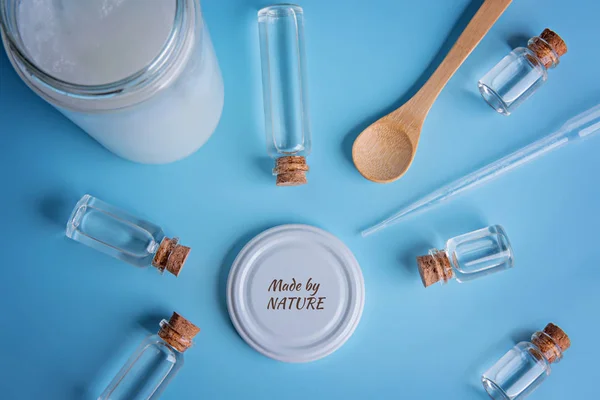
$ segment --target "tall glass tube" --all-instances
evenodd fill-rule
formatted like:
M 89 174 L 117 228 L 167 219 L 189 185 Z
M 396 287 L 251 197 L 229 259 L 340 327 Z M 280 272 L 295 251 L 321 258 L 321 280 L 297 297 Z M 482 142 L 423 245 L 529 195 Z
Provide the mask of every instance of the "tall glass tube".
M 258 16 L 260 42 L 267 150 L 270 157 L 276 160 L 274 171 L 278 186 L 292 186 L 306 183 L 306 173 L 308 169 L 305 158 L 311 151 L 311 136 L 307 95 L 306 62 L 304 38 L 304 16 L 302 8 L 296 5 L 283 4 L 266 7 L 260 10 Z

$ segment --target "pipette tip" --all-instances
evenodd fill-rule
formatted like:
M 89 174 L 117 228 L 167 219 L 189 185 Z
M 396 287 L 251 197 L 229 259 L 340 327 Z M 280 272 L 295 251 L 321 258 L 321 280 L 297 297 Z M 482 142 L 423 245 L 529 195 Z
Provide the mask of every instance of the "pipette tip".
M 361 231 L 361 235 L 364 239 L 365 238 L 377 232 L 385 227 L 386 226 L 382 224 L 378 224 L 376 225 L 371 227 L 363 230 Z

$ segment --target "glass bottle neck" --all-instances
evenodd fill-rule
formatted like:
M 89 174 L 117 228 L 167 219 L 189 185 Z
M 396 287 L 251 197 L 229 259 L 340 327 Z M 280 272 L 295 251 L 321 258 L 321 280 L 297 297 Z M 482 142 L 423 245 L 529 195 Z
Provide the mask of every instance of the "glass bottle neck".
M 187 349 L 185 348 L 181 350 L 176 347 L 166 339 L 161 336 L 160 333 L 157 333 L 149 336 L 156 338 L 159 342 L 160 340 L 161 344 L 167 347 L 173 351 L 180 354 L 181 355 L 183 355 Z
M 534 57 L 540 65 L 547 69 L 551 69 L 556 67 L 559 63 L 560 58 L 558 54 L 552 46 L 547 41 L 540 37 L 537 36 L 532 38 L 528 42 L 528 48 L 530 51 L 529 57 Z
M 563 352 L 561 348 L 551 336 L 546 333 L 542 331 L 538 331 L 533 334 L 531 338 L 531 342 L 540 352 L 544 357 L 548 363 L 555 363 L 559 362 L 562 358 Z
M 167 320 L 163 319 L 160 323 L 160 329 L 157 335 L 170 347 L 179 353 L 183 353 L 189 348 L 193 345 L 193 340 L 179 333 Z
M 455 276 L 450 258 L 447 250 L 432 249 L 428 252 L 434 262 L 435 268 L 435 272 L 439 278 L 440 284 L 445 284 L 449 281 Z
M 178 238 L 169 239 L 165 235 L 160 242 L 152 242 L 148 248 L 148 251 L 153 257 L 151 264 L 154 267 L 158 269 L 161 274 L 165 270 L 167 262 L 175 246 L 177 246 Z
M 162 273 L 166 270 L 176 276 L 178 276 L 185 262 L 190 251 L 190 248 L 179 244 L 179 238 L 172 238 L 164 237 L 160 243 L 161 244 L 154 243 L 153 248 L 148 250 L 154 255 L 151 265 L 156 268 Z

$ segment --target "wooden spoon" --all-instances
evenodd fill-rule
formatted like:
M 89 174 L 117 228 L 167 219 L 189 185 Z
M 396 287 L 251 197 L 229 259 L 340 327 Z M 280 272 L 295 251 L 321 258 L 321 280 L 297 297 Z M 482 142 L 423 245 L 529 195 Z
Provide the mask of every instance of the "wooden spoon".
M 441 91 L 452 76 L 513 0 L 485 0 L 479 9 L 445 58 L 430 78 L 416 94 L 400 108 L 383 117 L 364 130 L 356 139 L 353 146 L 352 155 L 355 166 L 364 177 L 372 181 L 380 183 L 387 183 L 397 180 L 407 171 L 413 161 L 424 121 L 430 109 Z

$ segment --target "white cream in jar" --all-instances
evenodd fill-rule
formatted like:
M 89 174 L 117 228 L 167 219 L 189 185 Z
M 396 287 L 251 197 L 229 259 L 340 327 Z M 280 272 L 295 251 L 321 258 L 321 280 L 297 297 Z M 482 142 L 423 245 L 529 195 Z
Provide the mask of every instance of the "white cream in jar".
M 18 73 L 29 86 L 108 149 L 129 160 L 145 163 L 165 163 L 177 160 L 194 152 L 211 136 L 219 121 L 223 105 L 223 85 L 219 67 L 197 0 L 8 0 L 2 7 L 3 37 L 9 57 Z

